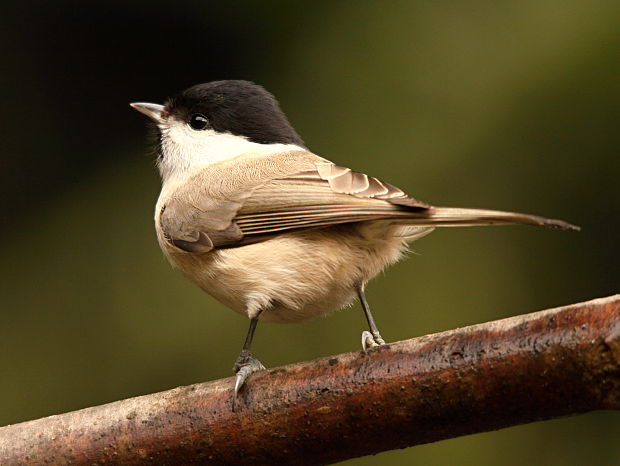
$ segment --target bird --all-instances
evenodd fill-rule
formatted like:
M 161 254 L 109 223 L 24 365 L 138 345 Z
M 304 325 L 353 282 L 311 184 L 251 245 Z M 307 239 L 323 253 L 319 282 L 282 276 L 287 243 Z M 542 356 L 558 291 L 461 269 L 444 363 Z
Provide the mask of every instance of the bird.
M 573 230 L 579 228 L 566 222 L 527 214 L 484 209 L 437 207 L 412 197 L 397 187 L 373 177 L 336 164 L 310 150 L 288 120 L 275 97 L 260 85 L 244 80 L 220 80 L 192 86 L 170 98 L 163 104 L 136 102 L 129 105 L 151 119 L 156 129 L 157 166 L 163 183 L 155 209 L 155 226 L 158 242 L 167 260 L 188 279 L 232 310 L 249 318 L 249 329 L 233 368 L 235 375 L 233 405 L 247 378 L 265 366 L 251 354 L 251 347 L 258 321 L 293 323 L 328 314 L 359 300 L 369 327 L 361 333 L 363 351 L 386 344 L 376 324 L 365 294 L 366 284 L 388 266 L 402 258 L 411 243 L 439 227 L 523 224 Z

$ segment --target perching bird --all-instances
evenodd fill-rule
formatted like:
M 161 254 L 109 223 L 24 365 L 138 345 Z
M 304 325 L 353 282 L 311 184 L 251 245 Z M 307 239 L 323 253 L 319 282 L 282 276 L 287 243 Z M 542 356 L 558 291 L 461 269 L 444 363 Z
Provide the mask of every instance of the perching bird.
M 479 209 L 435 207 L 410 197 L 398 188 L 369 176 L 337 165 L 309 151 L 280 108 L 275 98 L 262 87 L 249 81 L 227 80 L 197 85 L 182 92 L 165 104 L 133 103 L 133 107 L 153 120 L 158 130 L 158 166 L 162 179 L 162 188 L 156 208 L 155 219 L 158 241 L 167 259 L 190 280 L 227 306 L 250 319 L 249 331 L 234 368 L 236 374 L 235 397 L 247 377 L 264 366 L 251 355 L 250 348 L 258 320 L 272 322 L 299 322 L 337 310 L 359 298 L 371 330 L 362 332 L 363 348 L 384 344 L 364 295 L 365 285 L 387 266 L 399 261 L 410 242 L 430 233 L 435 227 L 505 224 L 524 224 L 571 229 L 578 228 L 565 222 L 525 214 Z

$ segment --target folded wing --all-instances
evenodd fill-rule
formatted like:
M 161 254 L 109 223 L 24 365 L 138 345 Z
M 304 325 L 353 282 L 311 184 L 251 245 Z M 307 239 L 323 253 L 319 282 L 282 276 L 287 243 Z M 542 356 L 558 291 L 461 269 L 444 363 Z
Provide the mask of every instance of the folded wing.
M 567 223 L 524 214 L 489 210 L 433 207 L 408 196 L 398 188 L 369 176 L 334 164 L 316 156 L 312 160 L 305 151 L 298 165 L 292 164 L 290 173 L 282 174 L 276 167 L 273 174 L 269 170 L 244 167 L 243 173 L 259 174 L 227 193 L 218 190 L 215 196 L 208 189 L 199 195 L 181 192 L 166 203 L 161 213 L 161 227 L 167 239 L 181 249 L 191 252 L 206 252 L 216 248 L 237 247 L 265 240 L 285 232 L 327 227 L 347 223 L 377 220 L 390 220 L 399 224 L 425 227 L 446 226 L 464 226 L 517 223 L 564 228 L 576 228 Z M 230 173 L 223 170 L 221 176 Z M 221 187 L 228 183 L 223 179 Z

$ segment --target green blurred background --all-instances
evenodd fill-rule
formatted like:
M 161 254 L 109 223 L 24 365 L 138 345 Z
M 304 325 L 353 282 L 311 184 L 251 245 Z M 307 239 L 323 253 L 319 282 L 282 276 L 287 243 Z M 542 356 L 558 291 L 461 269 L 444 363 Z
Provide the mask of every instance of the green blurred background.
M 550 0 L 438 2 L 420 1 L 358 2 L 225 2 L 222 1 L 5 2 L 0 22 L 2 38 L 0 174 L 2 221 L 0 248 L 3 272 L 0 293 L 0 426 L 196 382 L 229 376 L 248 323 L 186 281 L 166 263 L 155 240 L 152 217 L 159 184 L 152 157 L 147 154 L 145 119 L 128 107 L 128 101 L 160 101 L 187 86 L 215 79 L 242 78 L 259 82 L 274 93 L 310 148 L 334 161 L 391 182 L 419 198 L 437 205 L 484 207 L 528 212 L 563 219 L 583 226 L 581 234 L 522 227 L 441 230 L 413 245 L 415 253 L 369 285 L 368 295 L 385 338 L 392 341 L 612 294 L 619 289 L 620 167 L 620 2 Z M 353 464 L 571 465 L 620 465 L 620 417 L 602 412 L 476 435 L 349 461 Z M 357 349 L 365 320 L 358 306 L 327 318 L 299 325 L 261 324 L 254 346 L 255 354 L 269 367 Z

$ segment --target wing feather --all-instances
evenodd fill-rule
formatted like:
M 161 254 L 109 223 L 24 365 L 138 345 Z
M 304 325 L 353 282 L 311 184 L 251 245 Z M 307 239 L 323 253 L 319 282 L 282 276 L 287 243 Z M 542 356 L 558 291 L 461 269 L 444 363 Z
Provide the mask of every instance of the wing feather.
M 191 195 L 191 202 L 181 202 L 189 196 L 178 195 L 165 206 L 166 212 L 162 211 L 161 224 L 165 235 L 173 244 L 187 251 L 200 252 L 220 247 L 232 247 L 255 242 L 257 237 L 263 240 L 286 231 L 323 227 L 361 221 L 406 217 L 413 211 L 422 211 L 428 209 L 428 205 L 407 196 L 401 190 L 367 175 L 334 164 L 304 151 L 297 157 L 304 162 L 293 166 L 286 174 L 277 169 L 280 165 L 265 169 L 264 162 L 259 168 L 247 167 L 242 173 L 261 173 L 257 180 L 249 179 L 240 184 L 238 180 L 222 179 L 221 186 L 235 186 L 228 193 L 221 193 L 226 199 L 218 198 L 212 190 L 206 190 L 199 196 Z M 212 182 L 215 174 L 209 173 L 202 178 Z M 220 166 L 219 176 L 226 177 L 228 173 Z
M 474 209 L 436 208 L 410 197 L 396 187 L 372 177 L 334 164 L 306 151 L 298 151 L 260 157 L 256 156 L 233 160 L 207 167 L 191 181 L 180 186 L 161 210 L 159 222 L 165 238 L 180 249 L 200 253 L 219 248 L 231 248 L 266 240 L 281 233 L 373 220 L 390 220 L 397 224 L 412 227 L 400 229 L 403 236 L 417 237 L 430 230 L 422 227 L 524 223 L 565 228 L 573 227 L 565 223 L 522 214 Z

